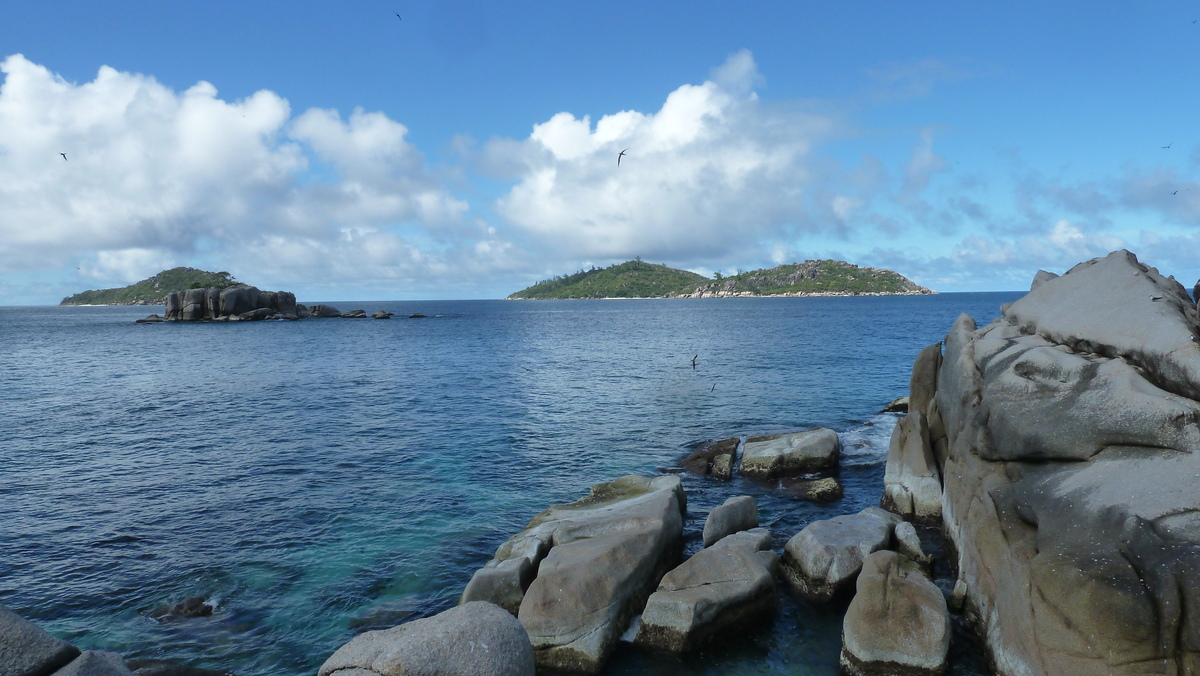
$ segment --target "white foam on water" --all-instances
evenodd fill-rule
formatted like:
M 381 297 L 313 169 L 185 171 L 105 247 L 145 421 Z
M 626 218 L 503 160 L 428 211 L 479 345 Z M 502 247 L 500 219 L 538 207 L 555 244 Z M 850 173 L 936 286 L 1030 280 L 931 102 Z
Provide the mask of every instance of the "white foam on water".
M 856 466 L 877 464 L 885 462 L 891 435 L 900 415 L 892 413 L 882 413 L 874 416 L 865 422 L 844 432 L 839 433 L 839 439 L 842 446 L 841 455 L 843 464 Z

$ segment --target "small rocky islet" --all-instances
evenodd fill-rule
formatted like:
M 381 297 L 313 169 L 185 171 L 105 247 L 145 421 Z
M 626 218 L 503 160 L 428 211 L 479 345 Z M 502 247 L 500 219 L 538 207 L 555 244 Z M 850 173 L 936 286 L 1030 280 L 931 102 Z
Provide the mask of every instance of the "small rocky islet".
M 818 604 L 845 601 L 840 668 L 847 674 L 945 674 L 955 623 L 971 627 L 992 671 L 999 674 L 1186 674 L 1200 670 L 1200 586 L 1200 505 L 1200 321 L 1195 304 L 1181 285 L 1123 250 L 1080 264 L 1061 276 L 1039 272 L 1028 295 L 1002 307 L 1000 317 L 982 328 L 964 313 L 943 340 L 920 351 L 913 364 L 907 406 L 891 435 L 879 506 L 846 515 L 830 504 L 827 518 L 813 521 L 796 533 L 775 534 L 759 526 L 758 508 L 751 496 L 736 496 L 710 511 L 703 525 L 704 548 L 681 562 L 687 499 L 678 475 L 628 476 L 598 484 L 578 502 L 547 508 L 502 544 L 465 587 L 458 606 L 436 615 L 360 635 L 333 653 L 319 669 L 319 676 L 396 676 L 400 674 L 532 674 L 542 670 L 599 673 L 621 644 L 663 652 L 710 651 L 770 618 L 780 593 L 792 593 Z M 781 435 L 714 441 L 682 461 L 682 468 L 721 482 L 736 472 L 762 482 L 837 480 L 837 435 L 819 429 Z M 60 666 L 11 673 L 135 673 L 110 654 L 72 652 L 39 633 L 43 651 Z M 34 664 L 19 639 L 41 631 L 7 611 L 0 611 L 0 655 L 14 664 Z M 952 574 L 935 582 L 920 535 L 940 531 L 946 543 L 938 552 Z M 111 663 L 111 671 L 64 671 L 84 657 Z

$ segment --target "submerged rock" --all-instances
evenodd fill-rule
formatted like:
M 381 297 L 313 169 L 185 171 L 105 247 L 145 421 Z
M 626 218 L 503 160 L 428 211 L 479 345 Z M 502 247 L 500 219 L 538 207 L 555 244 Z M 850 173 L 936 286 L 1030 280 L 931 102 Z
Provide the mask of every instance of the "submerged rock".
M 832 476 L 819 479 L 781 479 L 780 488 L 782 492 L 793 497 L 820 503 L 831 502 L 841 499 L 844 495 L 844 490 L 840 483 Z
M 840 443 L 835 431 L 822 427 L 806 431 L 767 436 L 751 437 L 746 440 L 743 450 L 740 471 L 746 477 L 756 479 L 771 479 L 837 468 L 840 452 Z
M 369 631 L 358 636 L 340 648 L 319 668 L 318 676 L 341 674 L 348 676 L 414 676 L 418 675 L 471 676 L 490 674 L 498 676 L 533 676 L 535 669 L 533 651 L 526 633 L 519 622 L 509 613 L 491 603 L 477 601 L 467 603 L 431 617 L 414 621 L 386 630 Z
M 951 620 L 943 594 L 924 574 L 916 563 L 894 552 L 880 551 L 867 556 L 856 584 L 856 593 L 846 613 L 843 624 L 843 645 L 840 660 L 843 673 L 853 676 L 903 674 L 907 676 L 937 676 L 945 672 L 951 636 Z
M 156 314 L 151 314 L 146 317 L 141 319 L 135 320 L 135 323 L 160 323 L 164 321 L 164 318 Z
M 857 514 L 840 516 L 811 523 L 787 542 L 782 563 L 783 576 L 798 593 L 812 601 L 826 602 L 852 585 L 860 570 L 864 559 L 870 553 L 887 548 L 890 544 L 893 526 L 901 519 L 881 509 L 872 507 Z
M 909 402 L 910 400 L 908 395 L 905 395 L 887 403 L 880 412 L 883 413 L 906 413 L 909 409 Z
M 496 599 L 510 609 L 517 605 L 517 617 L 528 633 L 539 667 L 593 673 L 600 670 L 632 617 L 636 615 L 664 573 L 679 560 L 682 534 L 682 516 L 687 504 L 678 476 L 643 477 L 628 476 L 592 487 L 590 495 L 574 503 L 552 507 L 537 515 L 523 531 L 512 537 L 497 550 L 495 558 L 474 575 L 463 594 L 461 602 Z
M 778 559 L 771 549 L 771 535 L 766 529 L 755 528 L 726 536 L 712 546 L 702 550 L 675 569 L 666 574 L 646 603 L 634 641 L 643 647 L 670 652 L 692 651 L 745 631 L 772 612 L 778 599 L 774 579 Z
M 147 659 L 133 659 L 126 661 L 126 666 L 133 672 L 134 676 L 235 676 L 231 672 L 183 666 L 161 660 Z
M 110 652 L 87 651 L 81 654 L 66 666 L 55 672 L 51 676 L 134 676 L 133 672 L 126 666 L 120 655 Z
M 378 319 L 388 319 L 392 317 L 393 313 L 381 310 L 377 310 L 372 316 L 373 318 Z
M 202 597 L 197 596 L 188 598 L 176 603 L 164 605 L 151 610 L 146 613 L 150 618 L 191 618 L 208 616 L 213 613 L 213 607 Z

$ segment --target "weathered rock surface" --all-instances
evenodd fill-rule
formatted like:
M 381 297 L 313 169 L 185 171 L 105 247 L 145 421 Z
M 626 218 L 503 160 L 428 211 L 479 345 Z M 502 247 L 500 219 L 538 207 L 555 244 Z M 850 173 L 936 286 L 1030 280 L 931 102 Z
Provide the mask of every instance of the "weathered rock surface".
M 141 319 L 135 320 L 135 323 L 160 323 L 164 321 L 163 317 L 156 314 L 151 314 L 146 317 Z
M 797 592 L 812 601 L 824 602 L 850 587 L 861 570 L 863 560 L 868 554 L 889 547 L 893 528 L 901 519 L 895 515 L 874 507 L 852 515 L 844 515 L 811 523 L 787 542 L 782 563 L 783 576 Z
M 686 499 L 678 476 L 653 477 L 628 476 L 593 487 L 589 496 L 576 502 L 552 507 L 537 515 L 524 530 L 511 538 L 498 549 L 495 558 L 475 575 L 462 595 L 462 602 L 497 599 L 511 609 L 518 597 L 517 616 L 528 633 L 539 667 L 596 673 L 602 667 L 632 617 L 638 612 L 663 575 L 678 561 Z M 537 574 L 526 582 L 533 570 Z
M 843 624 L 843 646 L 840 659 L 843 673 L 855 676 L 872 676 L 880 674 L 903 674 L 907 676 L 936 676 L 945 672 L 951 636 L 951 620 L 943 594 L 923 573 L 916 563 L 894 552 L 880 551 L 868 555 L 856 583 L 856 593 L 847 611 Z
M 120 655 L 110 652 L 86 651 L 60 670 L 53 672 L 53 676 L 134 676 L 133 672 L 126 666 Z
M 498 676 L 533 676 L 535 670 L 533 650 L 523 627 L 511 614 L 490 603 L 477 601 L 467 603 L 431 617 L 410 622 L 391 629 L 367 632 L 358 636 L 337 650 L 319 669 L 318 676 L 413 676 L 417 675 L 474 676 L 480 674 L 494 674 Z
M 884 406 L 880 413 L 906 413 L 909 409 L 909 402 L 910 400 L 908 394 L 895 399 Z
M 656 650 L 678 652 L 695 650 L 715 640 L 747 631 L 756 621 L 770 614 L 777 600 L 774 578 L 777 567 L 777 557 L 771 550 L 771 535 L 766 529 L 756 528 L 727 535 L 710 547 L 702 550 L 665 576 L 647 602 L 635 638 L 637 644 Z
M 6 676 L 38 676 L 52 673 L 69 663 L 80 654 L 79 650 L 70 644 L 57 638 L 16 614 L 4 606 L 0 606 L 0 672 Z
M 366 318 L 367 316 L 365 310 L 360 309 L 356 309 L 341 314 L 340 316 L 343 318 Z
M 736 451 L 740 443 L 740 438 L 734 437 L 704 444 L 682 462 L 682 467 L 691 472 L 700 475 L 728 481 L 732 478 L 733 468 L 736 458 Z
M 378 319 L 388 319 L 392 317 L 393 313 L 381 310 L 377 310 L 372 316 L 373 318 Z
M 912 523 L 904 521 L 897 524 L 893 530 L 893 537 L 895 545 L 895 551 L 927 569 L 932 565 L 933 559 L 923 551 L 919 535 Z
M 309 316 L 320 318 L 330 318 L 339 317 L 343 314 L 336 307 L 320 304 L 311 306 L 308 308 Z
M 822 427 L 805 431 L 776 435 L 747 438 L 743 450 L 740 471 L 745 477 L 756 479 L 770 479 L 832 469 L 837 467 L 840 453 L 840 443 L 835 431 Z
M 728 499 L 721 505 L 712 509 L 706 519 L 702 533 L 703 542 L 706 548 L 711 546 L 726 536 L 736 532 L 756 528 L 759 524 L 756 500 L 750 496 L 736 496 Z
M 294 294 L 282 291 L 276 292 L 261 291 L 253 286 L 241 285 L 222 289 L 212 288 L 201 288 L 169 293 L 165 299 L 165 321 L 198 321 L 237 317 L 241 319 L 262 319 L 278 316 L 295 318 L 297 310 Z
M 842 498 L 844 494 L 844 490 L 840 483 L 832 476 L 813 480 L 797 479 L 781 479 L 780 484 L 780 490 L 786 494 L 794 497 L 819 503 L 836 501 Z
M 944 433 L 944 455 L 934 447 L 944 484 L 943 517 L 946 533 L 953 543 L 967 614 L 979 627 L 999 674 L 1179 674 L 1200 672 L 1200 422 L 1200 348 L 1196 309 L 1182 286 L 1141 263 L 1127 251 L 1079 264 L 1060 277 L 1039 274 L 1028 295 L 1004 308 L 1000 319 L 980 329 L 964 314 L 948 333 L 930 418 L 931 437 L 938 425 Z
M 885 469 L 883 507 L 898 514 L 926 523 L 937 522 L 941 516 L 942 488 L 939 470 L 935 459 L 925 414 L 920 410 L 914 407 L 907 416 L 900 419 L 893 430 Z

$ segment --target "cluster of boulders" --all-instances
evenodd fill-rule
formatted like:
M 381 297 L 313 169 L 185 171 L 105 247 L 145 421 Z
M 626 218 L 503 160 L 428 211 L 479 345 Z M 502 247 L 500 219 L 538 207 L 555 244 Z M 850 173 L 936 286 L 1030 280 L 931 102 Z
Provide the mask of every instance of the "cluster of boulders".
M 839 466 L 841 447 L 837 433 L 828 428 L 819 427 L 810 430 L 765 436 L 750 436 L 743 442 L 738 436 L 703 444 L 682 461 L 682 468 L 696 474 L 727 481 L 733 478 L 735 467 L 742 476 L 763 484 L 771 485 L 791 495 L 816 502 L 830 502 L 842 498 L 843 489 L 833 474 Z
M 97 651 L 84 651 L 52 635 L 0 605 L 0 674 L 7 676 L 232 676 L 224 672 L 186 667 L 156 660 L 141 659 L 125 660 L 117 653 Z
M 201 288 L 169 293 L 164 300 L 165 312 L 163 316 L 153 314 L 135 321 L 141 323 L 155 323 L 167 321 L 213 321 L 292 320 L 308 318 L 368 318 L 365 310 L 359 309 L 343 312 L 332 306 L 320 304 L 309 306 L 297 303 L 293 293 L 282 291 L 261 291 L 254 286 L 238 285 L 225 288 Z M 390 319 L 394 313 L 380 310 L 369 316 L 376 319 Z M 413 313 L 409 318 L 425 318 L 422 313 Z
M 887 468 L 886 504 L 917 519 L 941 520 L 956 553 L 957 591 L 999 674 L 1183 674 L 1200 672 L 1200 441 L 1200 329 L 1196 306 L 1182 285 L 1122 250 L 1079 264 L 1061 276 L 1039 271 L 1028 295 L 1001 308 L 1001 317 L 981 328 L 966 314 L 959 317 L 942 345 L 929 346 L 916 360 L 908 416 L 896 428 Z
M 777 578 L 787 581 L 795 592 L 819 602 L 828 601 L 859 580 L 859 595 L 842 660 L 862 673 L 883 673 L 899 664 L 913 674 L 935 674 L 946 665 L 950 622 L 946 602 L 923 571 L 928 563 L 912 525 L 878 508 L 810 525 L 788 541 L 782 561 L 774 551 L 772 533 L 760 526 L 755 499 L 740 495 L 711 510 L 703 526 L 704 548 L 680 564 L 686 496 L 678 475 L 656 477 L 629 476 L 594 486 L 587 498 L 545 510 L 497 549 L 495 557 L 473 575 L 456 609 L 419 622 L 421 641 L 413 639 L 418 623 L 360 635 L 334 654 L 320 670 L 320 675 L 392 676 L 421 673 L 492 673 L 468 669 L 456 656 L 487 654 L 499 664 L 521 665 L 521 669 L 493 673 L 533 674 L 534 667 L 597 674 L 622 640 L 649 650 L 679 653 L 708 648 L 744 633 L 772 616 L 778 604 Z M 470 630 L 460 627 L 467 608 L 474 619 Z M 501 649 L 510 651 L 509 659 L 495 655 Z

